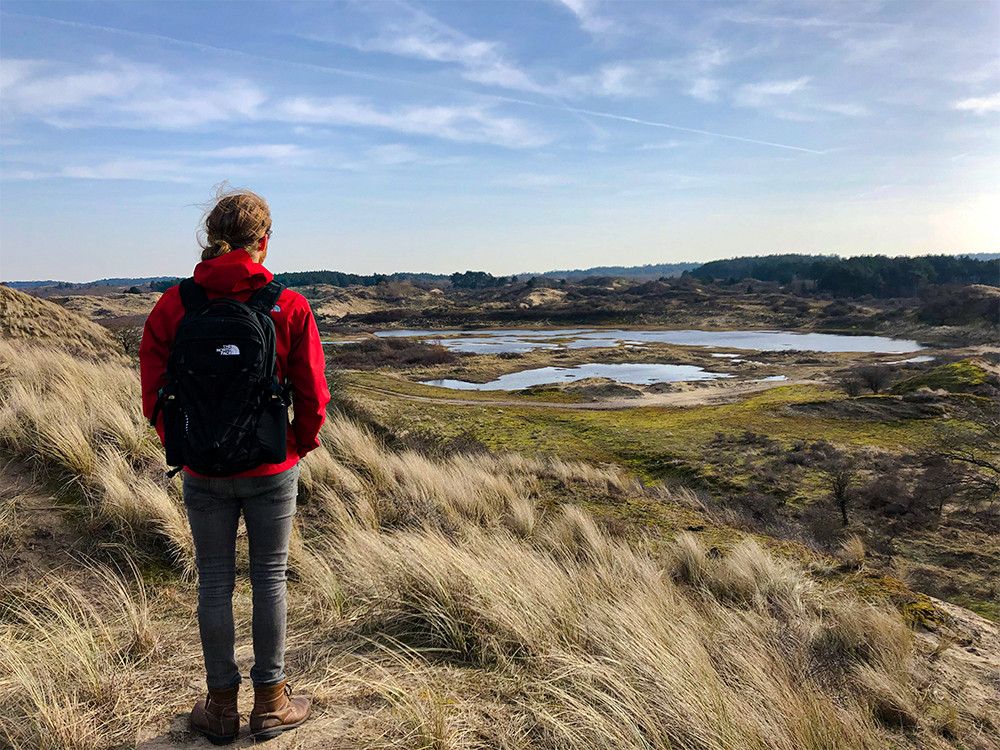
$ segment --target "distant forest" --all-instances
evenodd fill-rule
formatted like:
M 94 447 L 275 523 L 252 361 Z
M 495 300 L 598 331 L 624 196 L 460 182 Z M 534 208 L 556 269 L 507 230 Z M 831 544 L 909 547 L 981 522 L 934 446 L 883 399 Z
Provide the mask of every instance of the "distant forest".
M 679 276 L 685 271 L 692 271 L 702 264 L 691 262 L 684 263 L 671 263 L 651 264 L 640 266 L 601 266 L 582 269 L 549 271 L 536 274 L 519 274 L 519 278 L 529 278 L 533 276 L 551 278 L 564 278 L 568 280 L 579 280 L 584 278 L 598 276 L 621 277 L 655 280 L 664 277 Z
M 787 284 L 797 281 L 806 282 L 817 291 L 840 296 L 913 297 L 927 286 L 945 284 L 980 284 L 1000 286 L 1000 259 L 980 260 L 970 257 L 939 255 L 912 257 L 894 257 L 875 255 L 850 257 L 793 255 L 743 257 L 709 262 L 689 273 L 694 277 L 706 281 L 736 282 L 746 278 Z
M 576 282 L 588 277 L 622 277 L 642 280 L 659 279 L 681 275 L 719 283 L 735 283 L 746 278 L 783 284 L 800 283 L 803 291 L 813 291 L 841 296 L 916 297 L 925 287 L 946 284 L 980 284 L 1000 286 L 1000 255 L 983 253 L 973 255 L 935 255 L 912 257 L 893 257 L 878 255 L 848 257 L 795 254 L 739 257 L 705 263 L 669 263 L 640 266 L 613 266 L 498 277 L 483 271 L 469 270 L 448 275 L 427 273 L 357 274 L 325 270 L 277 273 L 274 278 L 286 286 L 328 285 L 342 287 L 357 285 L 371 287 L 381 283 L 407 281 L 418 284 L 471 289 L 489 288 L 536 278 L 561 278 Z M 160 277 L 102 279 L 84 284 L 54 281 L 6 281 L 10 287 L 27 289 L 45 287 L 64 289 L 92 286 L 121 286 L 149 284 L 151 290 L 162 292 L 179 282 L 180 278 Z
M 78 283 L 54 280 L 37 280 L 4 282 L 7 286 L 17 289 L 30 289 L 50 286 L 65 289 L 88 286 L 126 286 L 149 283 L 155 283 L 159 281 L 172 280 L 171 286 L 179 280 L 166 276 L 156 276 L 154 277 L 125 277 L 105 278 L 83 283 Z
M 364 286 L 375 286 L 383 282 L 404 281 L 443 284 L 449 280 L 449 276 L 423 273 L 402 273 L 362 275 L 337 271 L 320 270 L 314 271 L 276 273 L 274 279 L 287 287 L 323 284 L 340 287 L 357 285 Z M 162 292 L 180 282 L 179 277 L 151 283 L 151 290 Z
M 404 281 L 440 284 L 445 282 L 449 279 L 448 275 L 421 273 L 400 273 L 362 275 L 326 270 L 322 271 L 290 272 L 275 274 L 275 280 L 287 286 L 301 286 L 319 284 L 326 284 L 340 287 L 353 285 L 372 286 L 385 282 Z

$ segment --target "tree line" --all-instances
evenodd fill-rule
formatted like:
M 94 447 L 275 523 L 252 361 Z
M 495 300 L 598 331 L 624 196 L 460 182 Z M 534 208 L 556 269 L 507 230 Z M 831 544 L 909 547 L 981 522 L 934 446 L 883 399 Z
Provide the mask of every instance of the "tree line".
M 304 286 L 323 284 L 339 287 L 356 286 L 375 286 L 381 283 L 400 281 L 421 282 L 438 284 L 446 282 L 449 277 L 445 275 L 414 273 L 403 273 L 362 275 L 337 271 L 318 270 L 299 272 L 285 272 L 274 274 L 274 279 L 287 287 Z M 151 282 L 151 291 L 162 292 L 179 283 L 181 278 Z
M 816 256 L 789 254 L 745 257 L 708 262 L 691 272 L 692 276 L 707 281 L 737 281 L 748 278 L 785 284 L 797 281 L 804 282 L 816 291 L 841 296 L 855 296 L 870 295 L 883 298 L 916 296 L 928 286 L 944 284 L 980 284 L 1000 286 L 1000 259 L 982 260 L 963 256 L 935 255 L 915 257 L 891 257 L 883 255 L 871 255 L 843 258 L 836 256 Z
M 710 282 L 734 283 L 746 279 L 787 284 L 800 281 L 805 289 L 844 297 L 869 295 L 882 298 L 918 296 L 927 287 L 946 284 L 1000 286 L 1000 259 L 980 260 L 972 257 L 941 255 L 913 257 L 893 257 L 878 255 L 850 257 L 787 254 L 743 257 L 708 262 L 683 274 Z M 320 284 L 342 287 L 357 285 L 370 286 L 397 281 L 442 285 L 450 283 L 454 288 L 479 289 L 496 287 L 517 282 L 518 276 L 498 276 L 482 271 L 457 272 L 449 275 L 424 273 L 403 273 L 362 275 L 337 271 L 320 270 L 275 274 L 275 279 L 287 286 L 302 286 Z M 151 290 L 161 292 L 178 283 L 180 278 L 152 281 Z

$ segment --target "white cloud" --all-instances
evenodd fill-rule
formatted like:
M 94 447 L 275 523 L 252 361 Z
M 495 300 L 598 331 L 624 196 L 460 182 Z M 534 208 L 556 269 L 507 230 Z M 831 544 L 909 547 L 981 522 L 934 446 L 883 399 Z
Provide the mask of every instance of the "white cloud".
M 391 5 L 393 15 L 381 20 L 379 35 L 372 39 L 350 42 L 351 46 L 364 51 L 376 51 L 415 59 L 459 65 L 459 75 L 466 80 L 476 83 L 551 97 L 609 96 L 613 97 L 653 95 L 651 68 L 645 64 L 634 65 L 628 61 L 607 62 L 591 72 L 576 74 L 550 73 L 543 78 L 532 74 L 510 57 L 501 43 L 474 38 L 426 13 L 402 2 Z M 569 0 L 565 5 L 581 18 L 600 25 L 591 11 L 593 4 L 580 0 Z M 384 5 L 378 5 L 379 12 L 384 12 Z
M 5 170 L 3 174 L 4 181 L 31 181 L 50 178 L 53 174 L 32 170 Z
M 194 182 L 193 170 L 187 165 L 180 161 L 160 159 L 121 159 L 90 166 L 68 166 L 60 171 L 59 176 L 70 178 L 102 180 L 133 180 L 179 182 Z
M 138 122 L 146 126 L 152 125 L 168 129 L 181 129 L 192 128 L 211 123 L 228 122 L 241 119 L 259 119 L 267 115 L 260 110 L 269 97 L 253 83 L 237 80 L 223 83 L 210 83 L 194 91 L 179 91 L 157 96 L 142 95 L 129 102 L 126 108 L 127 113 L 134 116 Z
M 372 147 L 366 151 L 367 156 L 372 160 L 377 163 L 390 166 L 395 165 L 412 163 L 420 159 L 420 155 L 415 149 L 403 144 L 386 144 L 380 146 Z
M 641 151 L 664 150 L 668 150 L 680 147 L 680 146 L 684 145 L 681 141 L 671 140 L 666 142 L 644 144 L 637 149 Z
M 989 112 L 996 112 L 1000 111 L 1000 92 L 989 96 L 968 98 L 954 103 L 954 109 L 964 111 L 972 111 L 979 115 L 983 115 Z
M 845 103 L 841 104 L 833 103 L 811 105 L 816 109 L 833 114 L 836 114 L 848 117 L 866 117 L 871 115 L 871 111 L 862 105 L 851 103 Z
M 463 67 L 462 76 L 468 80 L 484 84 L 529 91 L 540 91 L 541 87 L 534 83 L 529 76 L 515 65 L 504 59 L 497 43 L 471 39 L 447 27 L 428 26 L 425 20 L 421 25 L 396 36 L 384 34 L 378 38 L 357 45 L 361 50 L 386 52 L 394 55 L 438 62 L 455 63 Z
M 596 0 L 555 0 L 561 5 L 565 7 L 573 13 L 584 30 L 592 34 L 601 34 L 616 30 L 618 27 L 611 20 L 596 13 L 595 9 L 597 5 Z
M 475 39 L 441 21 L 427 13 L 401 2 L 391 6 L 393 15 L 379 23 L 381 31 L 377 38 L 352 43 L 355 48 L 365 51 L 377 51 L 404 57 L 460 65 L 462 77 L 473 82 L 519 90 L 543 93 L 543 87 L 534 82 L 530 76 L 504 55 L 502 45 L 496 42 Z M 386 6 L 377 6 L 380 13 Z
M 893 34 L 864 38 L 857 38 L 847 37 L 842 40 L 846 53 L 845 59 L 849 62 L 856 63 L 867 63 L 884 56 L 888 53 L 896 53 L 903 45 L 902 38 Z
M 735 23 L 761 25 L 777 28 L 835 28 L 850 25 L 849 23 L 828 19 L 812 17 L 800 17 L 763 16 L 733 12 L 727 12 L 722 16 L 726 20 Z
M 449 39 L 442 38 L 441 32 L 429 29 L 414 30 L 407 35 L 391 38 L 385 38 L 373 40 L 364 46 L 369 49 L 379 50 L 402 56 L 416 57 L 428 60 L 450 62 L 458 62 L 471 66 L 475 66 L 490 62 L 499 57 L 494 43 L 475 40 Z
M 722 85 L 717 79 L 701 77 L 692 81 L 686 92 L 687 94 L 696 99 L 708 102 L 713 102 L 719 100 L 719 91 Z
M 737 106 L 767 109 L 773 116 L 783 119 L 801 122 L 813 122 L 827 118 L 831 115 L 856 118 L 866 117 L 872 114 L 868 108 L 860 104 L 848 102 L 827 102 L 817 99 L 810 86 L 811 78 L 806 76 L 795 79 L 768 81 L 744 85 L 734 95 L 733 104 Z
M 804 90 L 809 84 L 810 78 L 805 76 L 793 80 L 771 81 L 743 85 L 737 92 L 734 101 L 738 106 L 755 107 L 765 106 L 773 103 L 775 97 L 785 97 Z
M 5 80 L 2 103 L 4 113 L 10 117 L 38 118 L 58 127 L 83 127 L 103 125 L 115 127 L 182 129 L 196 127 L 209 123 L 230 121 L 236 117 L 254 117 L 267 96 L 255 85 L 245 81 L 218 77 L 179 76 L 155 66 L 105 56 L 100 58 L 88 69 L 80 65 L 38 61 L 13 66 L 14 73 Z M 5 59 L 3 69 L 9 69 Z
M 732 62 L 733 54 L 729 49 L 713 43 L 703 45 L 685 57 L 675 60 L 661 61 L 659 66 L 666 77 L 677 79 L 683 83 L 683 91 L 687 95 L 704 102 L 715 102 L 719 100 L 723 83 L 717 76 L 717 71 Z
M 563 97 L 577 97 L 590 95 L 616 97 L 648 96 L 655 94 L 657 80 L 660 76 L 649 63 L 641 62 L 637 64 L 621 62 L 604 64 L 593 73 L 565 76 L 551 86 L 550 93 Z
M 549 189 L 569 186 L 577 184 L 577 180 L 567 176 L 558 174 L 534 173 L 522 173 L 506 179 L 498 180 L 495 184 L 511 187 L 529 189 Z
M 298 124 L 302 123 L 376 127 L 400 132 L 438 137 L 459 141 L 490 143 L 516 148 L 542 145 L 550 140 L 547 136 L 530 128 L 524 120 L 495 114 L 493 107 L 478 105 L 456 106 L 416 106 L 402 107 L 391 110 L 379 110 L 366 100 L 350 97 L 315 98 L 309 97 L 296 97 L 277 102 L 269 111 L 272 118 Z
M 406 144 L 392 143 L 372 147 L 366 150 L 364 159 L 340 164 L 338 168 L 346 170 L 366 172 L 374 168 L 388 168 L 422 166 L 450 166 L 467 163 L 466 159 L 462 157 L 442 157 L 430 156 Z
M 228 147 L 200 153 L 205 156 L 227 159 L 261 159 L 278 161 L 303 156 L 306 152 L 298 146 L 293 144 L 258 144 L 254 145 Z
M 947 76 L 948 80 L 954 81 L 959 83 L 975 85 L 980 85 L 995 79 L 1000 78 L 1000 59 L 993 59 L 984 64 L 979 65 L 969 69 L 958 71 Z
M 19 64 L 7 68 L 7 84 L 3 90 L 3 113 L 11 118 L 40 119 L 53 126 L 69 128 L 98 126 L 163 130 L 181 130 L 241 122 L 279 121 L 295 125 L 344 125 L 372 127 L 467 142 L 491 143 L 509 147 L 528 147 L 546 144 L 550 139 L 522 119 L 498 114 L 496 105 L 430 106 L 413 105 L 382 109 L 365 99 L 346 97 L 319 98 L 302 96 L 276 100 L 256 85 L 246 81 L 184 76 L 155 67 L 112 58 L 101 58 L 89 69 L 67 71 L 67 66 L 54 63 Z M 233 148 L 214 152 L 215 157 L 239 159 L 287 159 L 300 154 L 288 143 Z
M 42 116 L 52 113 L 92 105 L 97 102 L 108 103 L 128 97 L 146 81 L 158 89 L 164 81 L 160 72 L 149 66 L 128 64 L 110 57 L 99 59 L 97 69 L 73 72 L 69 66 L 41 61 L 3 60 L 3 102 L 5 110 Z
M 15 85 L 21 81 L 30 77 L 34 71 L 39 69 L 44 63 L 40 61 L 24 59 L 7 58 L 0 61 L 0 92 L 9 87 Z
M 614 97 L 647 97 L 659 94 L 667 82 L 677 85 L 683 93 L 702 101 L 711 102 L 718 101 L 724 82 L 717 77 L 717 71 L 731 62 L 732 56 L 729 50 L 715 44 L 710 44 L 698 48 L 689 54 L 671 58 L 648 58 L 606 63 L 593 73 L 561 77 L 548 88 L 555 95 L 565 97 L 578 97 L 590 95 Z

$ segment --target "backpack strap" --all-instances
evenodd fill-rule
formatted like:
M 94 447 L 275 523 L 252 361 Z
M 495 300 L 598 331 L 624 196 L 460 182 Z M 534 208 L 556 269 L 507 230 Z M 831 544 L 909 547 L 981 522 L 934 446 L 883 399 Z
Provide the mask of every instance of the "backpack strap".
M 273 280 L 253 293 L 246 303 L 249 307 L 257 312 L 266 314 L 270 312 L 277 302 L 285 286 Z
M 204 289 L 191 278 L 187 278 L 179 283 L 179 291 L 183 307 L 186 313 L 190 313 L 198 309 L 207 303 L 208 299 Z

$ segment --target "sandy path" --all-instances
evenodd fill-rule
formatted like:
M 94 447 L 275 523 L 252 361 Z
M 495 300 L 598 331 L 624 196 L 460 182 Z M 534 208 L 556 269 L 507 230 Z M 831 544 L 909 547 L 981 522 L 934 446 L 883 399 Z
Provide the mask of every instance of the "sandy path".
M 350 384 L 350 388 L 370 393 L 426 403 L 471 406 L 498 406 L 543 407 L 579 410 L 617 410 L 641 407 L 660 406 L 691 406 L 726 403 L 739 399 L 747 395 L 780 386 L 793 385 L 817 385 L 821 380 L 797 380 L 739 383 L 657 394 L 646 394 L 640 398 L 622 399 L 610 399 L 594 402 L 569 403 L 516 400 L 485 400 L 422 396 L 402 393 L 386 389 Z

